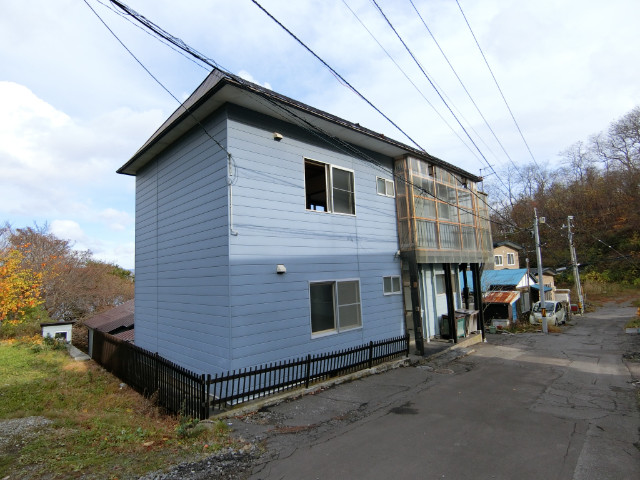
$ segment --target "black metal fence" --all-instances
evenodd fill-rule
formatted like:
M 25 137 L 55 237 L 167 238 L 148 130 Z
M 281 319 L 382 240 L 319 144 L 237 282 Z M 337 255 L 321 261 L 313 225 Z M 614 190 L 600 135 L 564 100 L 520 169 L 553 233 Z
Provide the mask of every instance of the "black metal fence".
M 95 330 L 93 336 L 92 358 L 97 362 L 132 388 L 147 397 L 153 396 L 157 404 L 174 413 L 179 413 L 196 418 L 203 419 L 208 418 L 209 414 L 207 379 L 206 375 L 198 375 L 153 353 L 105 333 Z
M 333 377 L 347 374 L 385 362 L 404 355 L 409 356 L 409 334 L 364 345 L 326 354 L 310 355 L 300 358 L 257 367 L 253 367 L 215 376 L 209 380 L 212 408 L 220 410 L 233 405 L 302 386 L 307 387 L 312 383 Z
M 221 410 L 251 400 L 303 386 L 307 387 L 312 383 L 364 369 L 409 354 L 409 334 L 327 354 L 309 355 L 302 358 L 279 362 L 257 367 L 252 367 L 220 375 L 198 375 L 146 350 L 105 333 L 94 331 L 93 340 L 93 359 L 130 386 L 147 397 L 154 396 L 157 403 L 170 411 L 202 419 L 208 418 L 211 410 Z

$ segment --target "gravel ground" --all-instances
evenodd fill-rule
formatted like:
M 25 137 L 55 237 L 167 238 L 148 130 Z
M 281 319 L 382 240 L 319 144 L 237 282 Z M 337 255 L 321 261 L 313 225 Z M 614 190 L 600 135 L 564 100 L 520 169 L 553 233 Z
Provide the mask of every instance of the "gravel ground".
M 41 416 L 32 416 L 23 418 L 4 420 L 0 421 L 0 452 L 8 451 L 14 448 L 20 448 L 27 440 L 36 436 L 42 428 L 47 426 L 53 422 Z
M 173 467 L 167 472 L 153 472 L 140 478 L 140 480 L 182 480 L 186 479 L 193 480 L 241 480 L 247 477 L 250 472 L 254 462 L 260 454 L 257 448 L 252 445 L 248 445 L 240 450 L 224 449 L 198 462 L 182 463 Z

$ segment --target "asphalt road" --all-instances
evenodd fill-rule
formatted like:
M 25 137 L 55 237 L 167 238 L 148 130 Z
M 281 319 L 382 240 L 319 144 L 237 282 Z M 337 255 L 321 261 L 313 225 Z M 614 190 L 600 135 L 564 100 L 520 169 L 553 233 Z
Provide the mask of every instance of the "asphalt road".
M 422 366 L 401 368 L 341 385 L 237 419 L 229 420 L 236 435 L 261 444 L 266 451 L 248 476 L 253 479 L 519 479 L 640 479 L 640 416 L 636 397 L 640 378 L 640 362 L 623 360 L 623 353 L 640 353 L 640 336 L 625 335 L 622 326 L 635 312 L 635 308 L 612 305 L 577 319 L 560 334 L 489 335 L 487 343 L 476 345 L 464 358 L 453 358 L 454 353 Z

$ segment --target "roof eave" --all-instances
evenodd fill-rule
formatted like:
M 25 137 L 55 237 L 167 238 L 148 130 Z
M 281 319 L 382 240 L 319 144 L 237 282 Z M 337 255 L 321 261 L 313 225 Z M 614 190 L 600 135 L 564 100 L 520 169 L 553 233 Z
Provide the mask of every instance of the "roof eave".
M 443 167 L 474 182 L 480 182 L 482 178 L 420 150 L 348 121 L 237 77 L 214 70 L 193 93 L 161 126 L 134 155 L 129 161 L 116 171 L 121 174 L 135 175 L 140 168 L 192 128 L 202 122 L 225 103 L 236 103 L 258 111 L 264 107 L 266 114 L 274 116 L 274 110 L 260 105 L 260 100 L 237 94 L 245 92 L 271 103 L 276 102 L 286 108 L 295 109 L 297 114 L 319 120 L 323 123 L 322 127 L 343 140 L 374 151 L 379 151 L 393 158 L 408 155 L 417 157 Z M 281 118 L 290 121 L 286 114 L 282 114 Z

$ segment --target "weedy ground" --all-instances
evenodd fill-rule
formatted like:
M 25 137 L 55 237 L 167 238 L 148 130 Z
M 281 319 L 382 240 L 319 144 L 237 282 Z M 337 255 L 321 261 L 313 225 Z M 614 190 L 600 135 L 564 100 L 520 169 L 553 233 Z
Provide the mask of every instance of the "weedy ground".
M 20 419 L 43 417 L 48 419 L 28 428 L 0 429 L 0 478 L 88 478 L 111 479 L 136 478 L 147 472 L 162 470 L 183 460 L 196 460 L 231 444 L 227 425 L 223 422 L 196 422 L 187 417 L 167 415 L 147 399 L 132 390 L 92 361 L 77 362 L 70 358 L 65 348 L 61 349 L 53 342 L 46 343 L 36 337 L 18 340 L 0 341 L 0 424 L 14 425 Z

